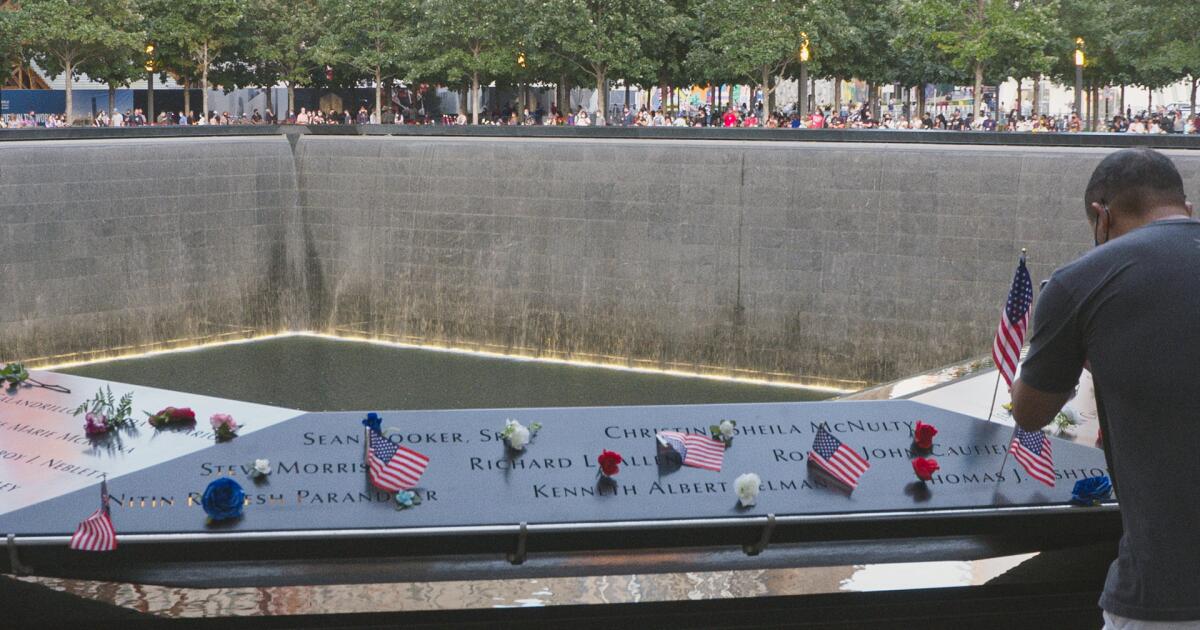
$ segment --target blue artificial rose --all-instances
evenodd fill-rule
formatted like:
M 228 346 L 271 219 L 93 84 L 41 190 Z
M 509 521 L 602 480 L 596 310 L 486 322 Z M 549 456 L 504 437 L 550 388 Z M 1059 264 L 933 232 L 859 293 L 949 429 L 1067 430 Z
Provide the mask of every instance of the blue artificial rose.
M 211 482 L 204 491 L 201 502 L 203 509 L 211 520 L 218 521 L 236 518 L 242 515 L 245 499 L 245 494 L 242 487 L 233 479 L 226 477 L 221 477 Z
M 1112 491 L 1112 485 L 1108 476 L 1097 476 L 1078 480 L 1073 487 L 1071 503 L 1075 505 L 1086 506 L 1092 506 L 1099 505 L 1101 501 L 1110 498 Z
M 381 433 L 381 424 L 382 420 L 376 412 L 370 412 L 366 419 L 362 420 L 362 424 L 372 431 Z

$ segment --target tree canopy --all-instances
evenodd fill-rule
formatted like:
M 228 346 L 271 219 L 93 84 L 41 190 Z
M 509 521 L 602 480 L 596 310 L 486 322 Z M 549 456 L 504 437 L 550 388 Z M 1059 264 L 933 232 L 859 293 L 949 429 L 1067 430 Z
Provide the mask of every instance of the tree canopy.
M 800 44 L 807 40 L 812 55 L 804 68 L 809 76 L 911 86 L 933 83 L 974 86 L 977 93 L 1008 78 L 1046 77 L 1073 83 L 1075 38 L 1085 41 L 1087 86 L 1140 85 L 1155 88 L 1186 79 L 1200 87 L 1200 31 L 1193 27 L 1194 0 L 666 0 L 515 0 L 483 3 L 470 0 L 56 0 L 24 0 L 14 9 L 0 11 L 0 58 L 7 66 L 31 57 L 53 75 L 68 74 L 68 81 L 81 72 L 119 86 L 137 76 L 137 49 L 148 40 L 157 44 L 159 69 L 189 86 L 208 87 L 210 72 L 221 87 L 331 84 L 376 86 L 376 109 L 382 109 L 382 88 L 393 81 L 438 83 L 469 90 L 477 113 L 482 86 L 490 84 L 557 84 L 561 90 L 585 83 L 597 89 L 599 109 L 606 109 L 610 84 L 680 86 L 733 83 L 757 86 L 770 100 L 780 78 L 796 77 Z M 327 66 L 336 79 L 324 78 Z

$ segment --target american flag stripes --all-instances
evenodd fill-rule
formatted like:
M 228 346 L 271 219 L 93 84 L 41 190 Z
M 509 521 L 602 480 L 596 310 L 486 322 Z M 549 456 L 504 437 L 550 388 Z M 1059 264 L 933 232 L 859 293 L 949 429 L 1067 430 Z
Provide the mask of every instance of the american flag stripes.
M 368 430 L 369 442 L 367 453 L 369 475 L 371 483 L 380 489 L 395 492 L 415 487 L 429 463 L 429 457 L 412 450 L 396 444 L 375 430 Z
M 69 549 L 84 551 L 111 551 L 116 549 L 117 545 L 116 533 L 109 512 L 109 497 L 107 489 L 106 478 L 101 482 L 101 507 L 79 524 L 69 543 Z
M 723 462 L 725 446 L 722 442 L 702 435 L 690 434 L 673 431 L 660 431 L 656 434 L 660 442 L 676 451 L 681 456 L 683 465 L 690 466 L 720 472 Z
M 856 488 L 859 478 L 870 468 L 870 464 L 860 455 L 833 436 L 822 425 L 818 429 L 812 447 L 808 454 L 809 460 L 839 481 L 845 484 L 852 490 Z
M 1025 431 L 1017 426 L 1010 447 L 1010 451 L 1016 459 L 1031 477 L 1051 487 L 1055 486 L 1051 443 L 1048 437 L 1040 431 Z
M 1019 262 L 997 331 L 992 350 L 993 361 L 1010 388 L 1014 379 L 1029 320 L 1029 312 L 1033 297 L 1032 282 L 1023 255 Z

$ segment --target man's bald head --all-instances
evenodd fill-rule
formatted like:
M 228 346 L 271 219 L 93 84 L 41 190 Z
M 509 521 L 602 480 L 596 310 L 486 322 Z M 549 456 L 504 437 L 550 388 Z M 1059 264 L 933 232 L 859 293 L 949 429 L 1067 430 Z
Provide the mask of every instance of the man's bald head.
M 1150 210 L 1166 206 L 1185 207 L 1186 199 L 1181 176 L 1170 159 L 1157 151 L 1146 148 L 1122 149 L 1109 155 L 1094 170 L 1085 192 L 1085 203 L 1089 220 L 1096 220 L 1096 210 L 1091 204 L 1095 203 L 1130 215 L 1139 216 Z

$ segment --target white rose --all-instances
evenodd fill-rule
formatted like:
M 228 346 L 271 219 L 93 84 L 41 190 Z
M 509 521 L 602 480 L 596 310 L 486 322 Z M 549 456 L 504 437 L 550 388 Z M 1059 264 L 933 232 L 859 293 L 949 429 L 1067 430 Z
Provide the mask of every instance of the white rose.
M 515 450 L 523 450 L 525 446 L 529 441 L 531 436 L 530 432 L 526 427 L 515 421 L 510 420 L 508 440 L 509 446 Z
M 739 476 L 735 481 L 735 490 L 739 499 L 740 504 L 744 507 L 754 506 L 756 502 L 756 498 L 759 493 L 761 481 L 758 475 L 753 473 L 747 473 Z
M 266 459 L 256 459 L 254 463 L 254 467 L 255 471 L 262 475 L 266 475 L 270 474 L 271 470 L 270 462 Z
M 732 437 L 734 433 L 734 425 L 731 421 L 727 420 L 722 420 L 719 425 L 719 429 L 722 436 L 727 439 Z

